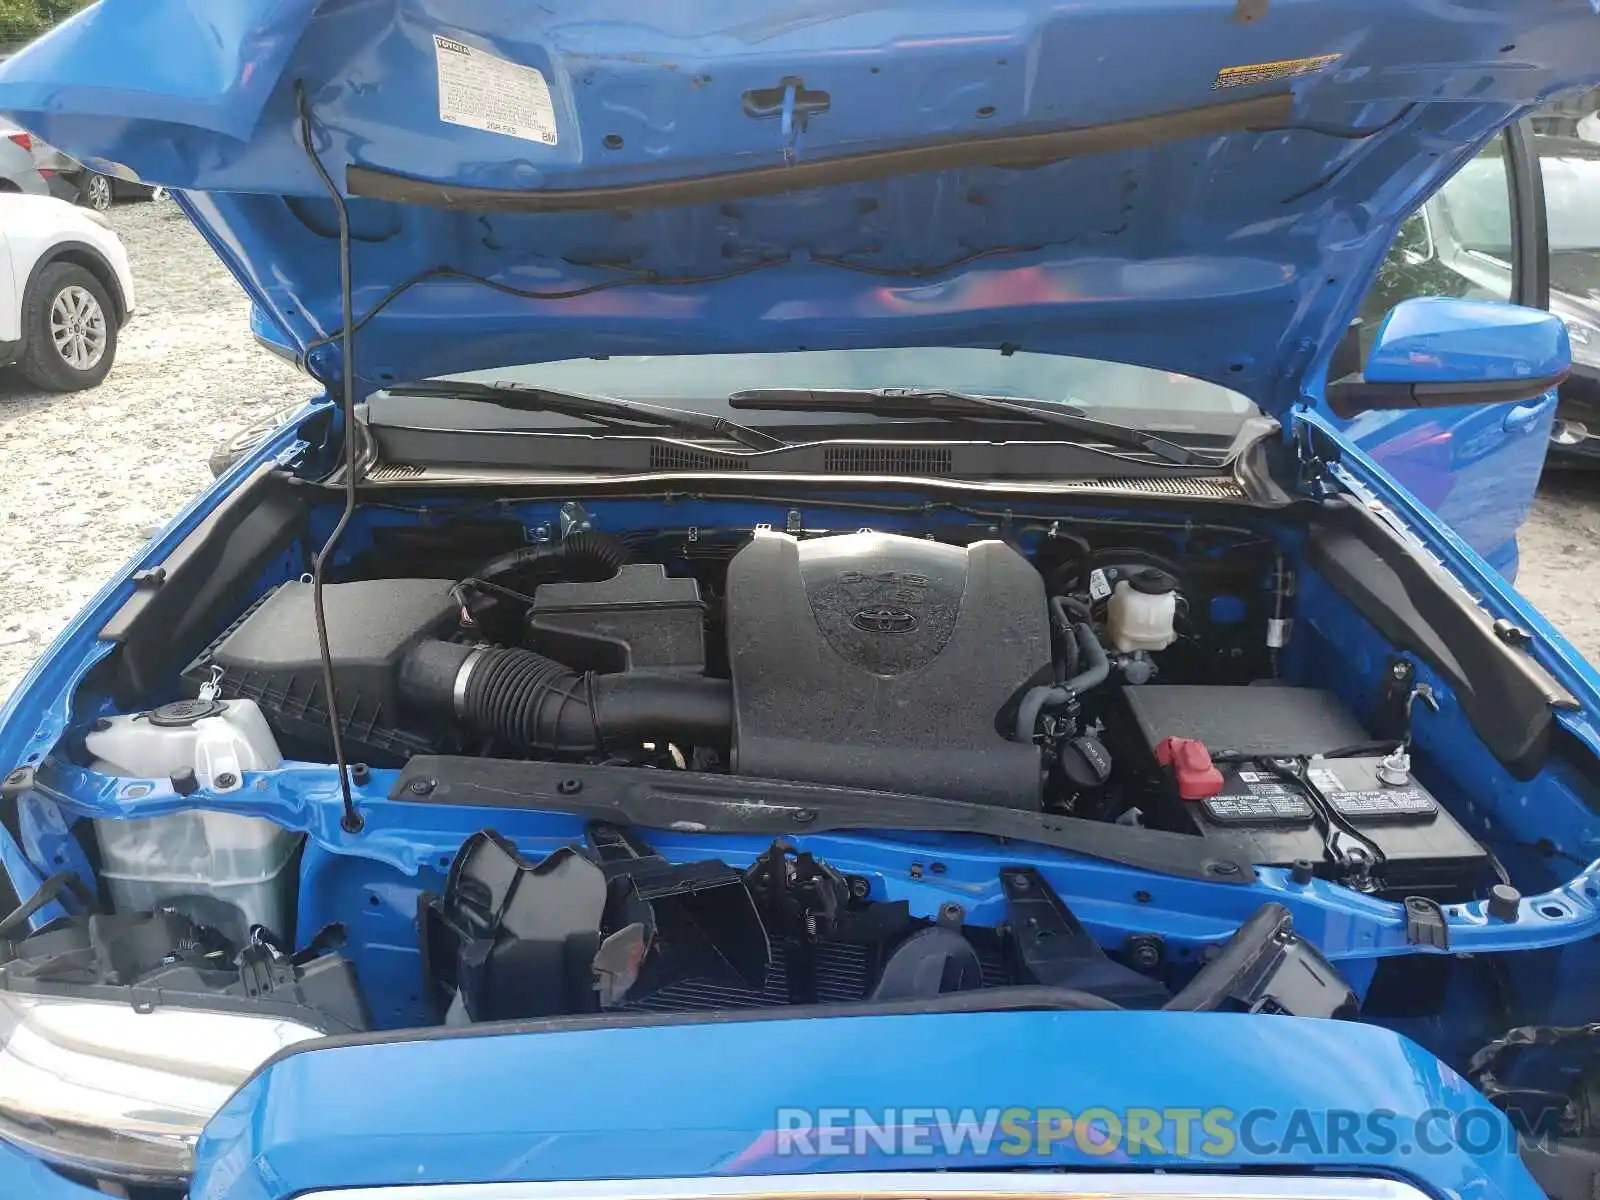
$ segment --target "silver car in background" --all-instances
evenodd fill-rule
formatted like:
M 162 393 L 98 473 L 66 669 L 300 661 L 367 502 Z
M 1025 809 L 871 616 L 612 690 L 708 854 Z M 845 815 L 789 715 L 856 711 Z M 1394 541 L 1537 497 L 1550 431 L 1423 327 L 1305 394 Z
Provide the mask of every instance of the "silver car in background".
M 36 161 L 32 136 L 27 132 L 12 126 L 0 124 L 0 192 L 18 192 L 37 195 L 52 194 L 46 178 L 41 172 Z

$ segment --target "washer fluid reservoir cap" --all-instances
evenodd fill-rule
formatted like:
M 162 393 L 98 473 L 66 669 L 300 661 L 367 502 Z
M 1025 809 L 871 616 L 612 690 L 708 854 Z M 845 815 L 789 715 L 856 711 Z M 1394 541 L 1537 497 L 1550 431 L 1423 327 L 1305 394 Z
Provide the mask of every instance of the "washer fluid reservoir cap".
M 224 703 L 214 699 L 185 699 L 167 703 L 151 711 L 147 718 L 150 724 L 159 728 L 181 728 L 190 726 L 202 719 L 218 715 L 225 711 Z

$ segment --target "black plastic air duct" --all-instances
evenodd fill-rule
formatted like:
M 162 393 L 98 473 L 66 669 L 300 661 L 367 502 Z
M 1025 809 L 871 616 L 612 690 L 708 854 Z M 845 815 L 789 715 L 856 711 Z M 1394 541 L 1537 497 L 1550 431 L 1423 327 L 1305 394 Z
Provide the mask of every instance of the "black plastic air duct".
M 573 533 L 558 541 L 524 547 L 502 554 L 482 565 L 472 578 L 499 583 L 510 584 L 529 574 L 576 581 L 600 581 L 612 578 L 627 560 L 627 551 L 620 541 L 606 534 L 585 531 Z
M 731 685 L 727 680 L 636 673 L 582 674 L 531 651 L 426 640 L 409 651 L 400 669 L 401 696 L 419 707 L 449 711 L 475 729 L 532 750 L 580 754 L 610 747 L 636 746 L 645 741 L 674 741 L 690 744 L 728 745 L 732 727 Z

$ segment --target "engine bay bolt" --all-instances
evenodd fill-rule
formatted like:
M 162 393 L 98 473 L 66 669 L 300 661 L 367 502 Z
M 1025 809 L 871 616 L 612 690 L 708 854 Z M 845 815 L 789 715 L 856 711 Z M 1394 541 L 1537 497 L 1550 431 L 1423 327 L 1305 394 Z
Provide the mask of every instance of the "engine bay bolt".
M 941 875 L 946 873 L 947 869 L 946 865 L 942 862 L 934 862 L 930 864 L 931 872 L 936 875 Z
M 1518 921 L 1521 895 L 1518 889 L 1508 884 L 1496 884 L 1490 888 L 1487 901 L 1487 913 L 1492 918 L 1509 924 Z
M 583 787 L 583 781 L 577 778 L 565 778 L 558 782 L 556 790 L 560 795 L 572 795 L 581 791 Z
M 222 772 L 214 777 L 213 785 L 216 790 L 229 790 L 237 787 L 239 783 L 238 777 L 230 772 Z
M 817 813 L 813 810 L 801 808 L 794 811 L 791 815 L 791 821 L 796 824 L 802 825 L 810 823 L 816 819 Z
M 1161 967 L 1165 957 L 1164 941 L 1157 935 L 1132 935 L 1126 941 L 1124 951 L 1129 965 L 1139 971 L 1151 971 Z
M 953 902 L 946 902 L 940 906 L 938 913 L 938 919 L 941 924 L 953 926 L 959 926 L 964 922 L 965 910 L 960 904 Z
M 870 893 L 870 882 L 863 876 L 850 876 L 847 880 L 851 897 L 858 900 L 866 899 Z
M 187 796 L 199 790 L 199 783 L 192 767 L 184 766 L 173 772 L 170 776 L 170 782 L 174 791 L 180 795 Z
M 1237 864 L 1230 861 L 1214 861 L 1206 864 L 1206 870 L 1208 874 L 1223 877 L 1230 877 L 1238 875 L 1240 870 Z
M 431 779 L 423 778 L 418 778 L 410 781 L 407 788 L 412 794 L 421 796 L 430 794 L 434 789 L 434 783 Z
M 5 780 L 6 784 L 13 786 L 20 786 L 26 781 L 27 773 L 25 768 L 18 768 L 9 773 Z
M 1310 884 L 1315 876 L 1315 865 L 1310 859 L 1298 859 L 1293 862 L 1290 874 L 1292 883 L 1303 886 Z
M 1404 680 L 1409 677 L 1411 669 L 1408 663 L 1404 660 L 1396 660 L 1391 667 L 1391 673 L 1394 678 L 1398 680 Z
M 361 787 L 367 786 L 371 780 L 371 770 L 369 765 L 365 763 L 355 763 L 350 766 L 351 780 L 354 786 Z

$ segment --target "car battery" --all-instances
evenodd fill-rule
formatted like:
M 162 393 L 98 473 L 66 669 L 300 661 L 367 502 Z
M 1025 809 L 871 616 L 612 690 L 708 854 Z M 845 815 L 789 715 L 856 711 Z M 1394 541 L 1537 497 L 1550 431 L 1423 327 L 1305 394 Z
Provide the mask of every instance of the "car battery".
M 1330 836 L 1372 853 L 1372 879 L 1384 897 L 1424 896 L 1443 903 L 1466 900 L 1478 893 L 1488 874 L 1489 854 L 1413 776 L 1392 784 L 1379 774 L 1382 753 L 1359 753 L 1368 736 L 1331 693 L 1291 687 L 1142 687 L 1125 688 L 1122 697 L 1133 735 L 1116 756 L 1129 792 L 1150 826 L 1203 836 L 1244 835 L 1255 846 L 1258 865 L 1288 867 L 1305 860 L 1320 877 L 1339 880 L 1350 872 L 1327 848 Z M 1213 757 L 1214 774 L 1183 775 L 1184 765 L 1160 747 L 1170 737 L 1202 742 Z M 1207 780 L 1201 789 L 1193 785 L 1196 776 Z

